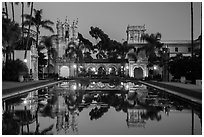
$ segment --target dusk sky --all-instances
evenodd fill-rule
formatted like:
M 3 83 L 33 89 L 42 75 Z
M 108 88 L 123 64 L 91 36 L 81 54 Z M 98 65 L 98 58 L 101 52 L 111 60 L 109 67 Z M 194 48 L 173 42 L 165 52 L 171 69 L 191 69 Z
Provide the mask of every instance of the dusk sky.
M 153 33 L 160 32 L 162 35 L 162 40 L 191 40 L 191 17 L 190 2 L 163 2 L 165 3 L 157 2 L 143 2 L 145 3 L 139 2 L 95 2 L 97 3 L 86 2 L 82 3 L 82 2 L 75 3 L 67 2 L 37 2 L 33 4 L 35 9 L 43 9 L 43 18 L 46 19 L 52 20 L 55 24 L 53 27 L 56 33 L 56 22 L 58 17 L 63 23 L 66 17 L 72 22 L 78 18 L 79 22 L 78 26 L 79 28 L 79 32 L 82 33 L 85 38 L 92 40 L 91 36 L 89 35 L 89 31 L 91 26 L 98 27 L 104 31 L 105 33 L 109 35 L 110 39 L 116 40 L 120 42 L 124 39 L 126 40 L 126 30 L 128 25 L 145 25 L 148 33 Z M 194 39 L 198 38 L 201 33 L 201 3 L 196 2 L 198 3 L 194 3 Z M 17 22 L 21 23 L 20 15 L 21 13 L 21 6 L 16 4 L 15 9 L 16 14 L 15 17 Z M 41 35 L 50 35 L 51 33 L 42 29 L 41 31 Z M 25 12 L 30 13 L 26 5 Z M 9 14 L 11 15 L 11 10 L 9 10 Z M 1 5 L 4 7 L 4 4 Z

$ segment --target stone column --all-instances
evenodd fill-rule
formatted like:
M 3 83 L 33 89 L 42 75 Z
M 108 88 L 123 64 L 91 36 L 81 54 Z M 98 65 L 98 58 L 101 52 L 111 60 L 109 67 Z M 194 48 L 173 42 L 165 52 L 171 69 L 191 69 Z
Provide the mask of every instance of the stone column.
M 32 45 L 31 50 L 31 55 L 32 53 L 31 58 L 31 62 L 33 67 L 32 74 L 32 79 L 34 80 L 38 80 L 38 52 L 36 47 L 34 46 L 36 45 Z

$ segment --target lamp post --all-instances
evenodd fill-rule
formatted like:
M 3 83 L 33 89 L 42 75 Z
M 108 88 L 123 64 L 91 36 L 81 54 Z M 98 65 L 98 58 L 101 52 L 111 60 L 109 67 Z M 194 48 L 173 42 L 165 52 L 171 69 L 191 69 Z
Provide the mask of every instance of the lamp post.
M 74 70 L 74 77 L 76 75 L 76 71 L 77 67 L 75 63 L 73 66 Z
M 168 68 L 169 56 L 169 50 L 167 44 L 163 50 L 163 80 L 165 81 L 169 81 L 169 68 L 168 70 L 169 66 Z
M 126 77 L 129 76 L 129 67 L 130 66 L 126 65 L 125 70 Z

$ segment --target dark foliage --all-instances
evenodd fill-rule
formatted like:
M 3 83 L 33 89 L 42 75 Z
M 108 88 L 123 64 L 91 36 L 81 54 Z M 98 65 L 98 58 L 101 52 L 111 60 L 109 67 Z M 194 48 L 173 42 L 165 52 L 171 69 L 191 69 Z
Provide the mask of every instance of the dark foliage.
M 28 68 L 26 64 L 22 61 L 18 59 L 13 61 L 8 61 L 3 69 L 3 80 L 6 80 L 17 81 L 18 79 L 19 74 L 21 74 L 25 76 L 28 74 Z
M 195 82 L 195 80 L 198 79 L 202 79 L 202 59 L 197 57 L 191 58 L 193 57 L 183 57 L 182 55 L 178 55 L 175 57 L 171 58 L 170 62 L 169 63 L 169 68 L 170 72 L 174 77 L 175 79 L 179 79 L 182 77 L 180 76 L 184 76 L 187 78 L 185 79 L 192 80 L 194 84 Z

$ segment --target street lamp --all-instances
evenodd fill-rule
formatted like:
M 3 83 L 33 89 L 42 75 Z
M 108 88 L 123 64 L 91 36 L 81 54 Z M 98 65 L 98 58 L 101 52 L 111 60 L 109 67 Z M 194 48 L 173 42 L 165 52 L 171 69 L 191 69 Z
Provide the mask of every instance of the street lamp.
M 164 62 L 163 67 L 163 80 L 168 81 L 169 81 L 169 71 L 168 67 L 169 57 L 169 50 L 168 45 L 166 45 L 163 51 L 163 64 Z
M 24 62 L 27 63 L 27 59 L 25 57 Z
M 74 71 L 74 77 L 75 75 L 77 66 L 76 65 L 76 64 L 73 65 Z
M 155 64 L 153 67 L 154 70 L 157 70 L 157 66 Z
M 126 64 L 125 71 L 126 76 L 128 76 L 129 70 L 129 66 L 127 65 Z

